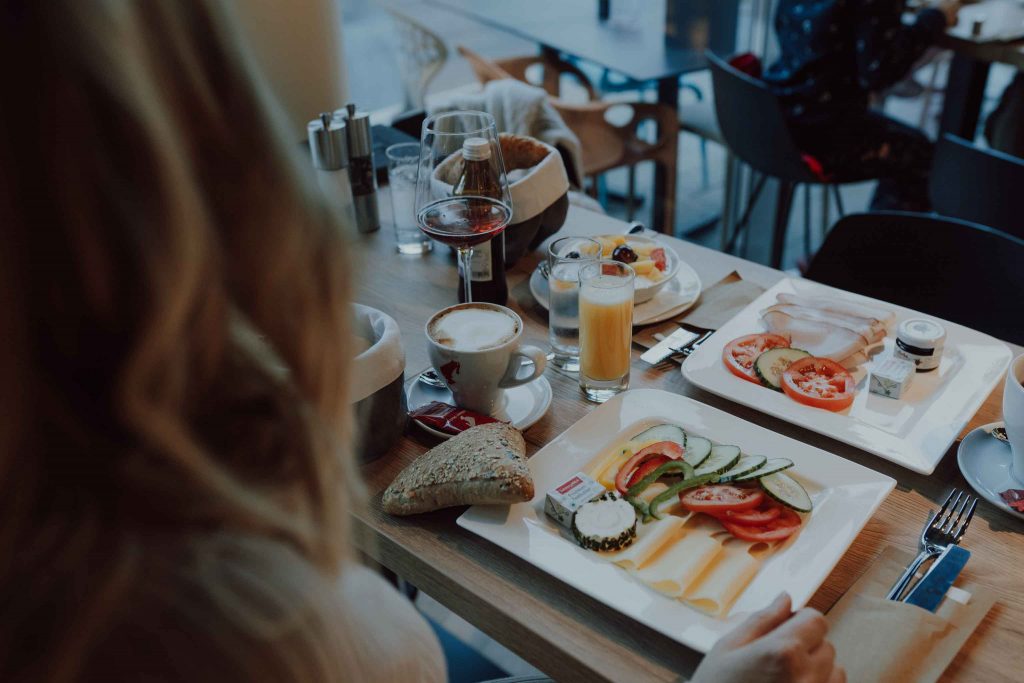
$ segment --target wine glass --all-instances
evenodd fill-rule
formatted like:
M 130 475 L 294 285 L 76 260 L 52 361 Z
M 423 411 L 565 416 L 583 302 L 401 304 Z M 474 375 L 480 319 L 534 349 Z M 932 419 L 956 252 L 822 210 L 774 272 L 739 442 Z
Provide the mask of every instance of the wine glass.
M 421 136 L 420 159 L 417 175 L 415 202 L 418 226 L 427 236 L 457 249 L 463 276 L 465 301 L 472 301 L 471 284 L 472 247 L 496 237 L 506 228 L 512 218 L 512 204 L 495 122 L 490 114 L 477 111 L 457 111 L 434 115 L 424 120 Z

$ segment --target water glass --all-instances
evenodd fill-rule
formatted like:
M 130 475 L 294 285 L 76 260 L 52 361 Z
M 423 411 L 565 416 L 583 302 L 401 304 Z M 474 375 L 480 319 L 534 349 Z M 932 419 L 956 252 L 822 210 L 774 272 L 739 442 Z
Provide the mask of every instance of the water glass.
M 611 260 L 597 260 L 583 266 L 580 270 L 579 314 L 579 334 L 580 356 L 579 382 L 583 395 L 589 400 L 600 403 L 607 400 L 628 387 L 630 371 L 635 274 L 629 265 Z
M 549 245 L 547 254 L 549 301 L 549 339 L 553 355 L 551 363 L 564 370 L 572 373 L 579 371 L 579 281 L 580 269 L 585 263 L 595 261 L 601 255 L 601 245 L 595 240 L 583 237 L 564 237 L 554 241 Z
M 417 172 L 420 156 L 420 144 L 416 142 L 393 144 L 384 151 L 388 161 L 388 175 L 393 212 L 393 221 L 398 252 L 405 254 L 421 254 L 431 251 L 432 244 L 428 237 L 418 228 L 416 221 L 415 196 Z

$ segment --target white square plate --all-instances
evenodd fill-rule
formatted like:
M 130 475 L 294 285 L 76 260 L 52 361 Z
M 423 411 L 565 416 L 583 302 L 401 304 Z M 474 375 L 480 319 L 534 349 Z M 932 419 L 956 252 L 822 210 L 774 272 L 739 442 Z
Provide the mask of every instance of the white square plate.
M 685 397 L 659 390 L 639 389 L 621 394 L 595 409 L 539 451 L 528 461 L 537 491 L 532 502 L 508 506 L 474 506 L 459 517 L 458 524 L 500 546 L 607 605 L 692 648 L 704 652 L 749 612 L 764 608 L 782 591 L 790 593 L 795 607 L 804 606 L 896 483 L 893 479 L 819 449 L 801 443 Z M 576 544 L 568 533 L 543 514 L 545 494 L 577 472 L 583 470 L 593 459 L 651 425 L 670 422 L 717 442 L 737 445 L 745 452 L 789 458 L 796 464 L 791 471 L 812 497 L 814 508 L 800 533 L 768 558 L 724 618 L 711 617 L 647 587 L 624 570 Z
M 682 366 L 683 376 L 703 389 L 862 449 L 919 473 L 930 474 L 956 438 L 1001 379 L 1012 356 L 1010 349 L 995 338 L 939 318 L 809 281 L 786 278 L 765 292 L 720 328 Z M 736 377 L 722 363 L 722 351 L 734 338 L 766 330 L 759 313 L 775 303 L 778 293 L 797 293 L 812 296 L 830 296 L 868 303 L 895 311 L 896 320 L 884 342 L 883 354 L 891 355 L 896 327 L 903 319 L 923 317 L 940 321 L 947 331 L 944 354 L 939 369 L 915 375 L 905 396 L 897 400 L 868 392 L 866 364 L 852 373 L 858 382 L 856 399 L 848 409 L 836 413 L 803 405 L 782 394 Z

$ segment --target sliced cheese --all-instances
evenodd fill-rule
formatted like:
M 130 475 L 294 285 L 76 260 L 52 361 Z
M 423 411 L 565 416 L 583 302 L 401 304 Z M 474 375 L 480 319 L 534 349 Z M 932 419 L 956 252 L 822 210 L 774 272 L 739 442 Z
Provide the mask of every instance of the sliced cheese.
M 637 540 L 624 550 L 613 553 L 603 553 L 603 557 L 627 569 L 640 568 L 664 545 L 672 540 L 677 539 L 686 521 L 683 517 L 668 515 L 659 520 L 641 525 L 638 529 Z
M 681 537 L 665 545 L 642 566 L 634 571 L 635 575 L 655 590 L 672 597 L 680 597 L 720 552 L 722 543 L 712 527 L 698 521 L 683 527 Z
M 627 446 L 622 446 L 609 452 L 596 460 L 592 466 L 586 470 L 587 474 L 610 490 L 615 488 L 615 479 L 619 469 L 634 454 Z
M 743 591 L 757 572 L 770 547 L 763 543 L 754 543 L 730 537 L 726 534 L 722 534 L 721 551 L 696 579 L 683 595 L 683 600 L 688 604 L 713 616 L 718 616 L 725 613 L 739 594 Z

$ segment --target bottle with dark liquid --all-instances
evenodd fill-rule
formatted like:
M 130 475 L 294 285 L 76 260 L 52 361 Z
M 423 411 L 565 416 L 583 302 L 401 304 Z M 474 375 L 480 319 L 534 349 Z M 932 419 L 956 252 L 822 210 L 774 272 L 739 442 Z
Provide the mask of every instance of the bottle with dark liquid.
M 510 217 L 504 214 L 496 217 L 494 201 L 501 201 L 502 194 L 496 172 L 491 162 L 491 148 L 487 139 L 477 137 L 467 139 L 463 145 L 463 170 L 452 191 L 455 197 L 464 197 L 464 218 L 475 227 L 483 227 L 497 219 L 507 222 Z M 474 246 L 470 273 L 473 300 L 503 305 L 507 302 L 508 292 L 504 263 L 505 255 L 504 232 Z M 464 289 L 462 280 L 466 275 L 460 266 L 459 302 L 463 302 Z

